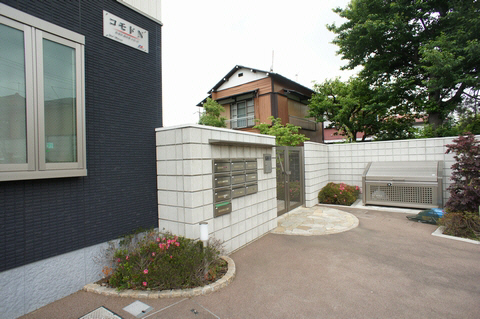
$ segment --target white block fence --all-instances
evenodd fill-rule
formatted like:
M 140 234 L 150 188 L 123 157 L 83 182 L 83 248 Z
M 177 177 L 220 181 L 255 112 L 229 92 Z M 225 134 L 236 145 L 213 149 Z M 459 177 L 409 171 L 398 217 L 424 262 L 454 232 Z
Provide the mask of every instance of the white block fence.
M 228 253 L 260 237 L 276 227 L 277 208 L 276 201 L 275 142 L 275 137 L 270 136 L 200 125 L 183 125 L 156 129 L 158 207 L 159 229 L 169 231 L 175 234 L 195 239 L 199 238 L 199 222 L 208 222 L 210 236 L 222 241 Z M 213 207 L 212 159 L 236 159 L 239 158 L 256 158 L 258 171 L 258 193 L 232 199 L 232 212 L 225 215 L 214 218 Z M 263 173 L 263 154 L 272 154 L 272 172 L 267 174 Z M 212 144 L 212 140 L 222 144 Z
M 343 183 L 362 187 L 362 175 L 366 166 L 370 162 L 418 161 L 444 161 L 443 180 L 443 203 L 447 201 L 449 194 L 446 189 L 450 183 L 451 167 L 454 163 L 454 154 L 445 154 L 447 144 L 452 144 L 455 137 L 403 140 L 359 143 L 339 144 L 322 144 L 310 142 L 305 142 L 304 148 L 305 154 L 305 190 L 306 206 L 310 207 L 318 203 L 318 193 L 328 182 Z M 480 141 L 480 134 L 475 138 Z

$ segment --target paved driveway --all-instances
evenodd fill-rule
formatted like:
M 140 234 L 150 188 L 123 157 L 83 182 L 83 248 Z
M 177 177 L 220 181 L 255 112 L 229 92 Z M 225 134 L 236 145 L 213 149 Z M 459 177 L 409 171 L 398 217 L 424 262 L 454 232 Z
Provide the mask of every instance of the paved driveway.
M 480 246 L 432 236 L 435 226 L 407 221 L 405 214 L 357 209 L 347 209 L 361 221 L 358 227 L 343 233 L 320 236 L 291 236 L 276 234 L 269 234 L 231 255 L 237 266 L 237 277 L 228 287 L 209 295 L 189 299 L 141 300 L 155 309 L 144 318 L 469 318 L 480 318 Z M 83 292 L 78 292 L 28 315 L 24 318 L 77 318 L 102 305 L 112 310 L 124 318 L 135 318 L 121 309 L 135 300 L 120 298 L 110 298 Z

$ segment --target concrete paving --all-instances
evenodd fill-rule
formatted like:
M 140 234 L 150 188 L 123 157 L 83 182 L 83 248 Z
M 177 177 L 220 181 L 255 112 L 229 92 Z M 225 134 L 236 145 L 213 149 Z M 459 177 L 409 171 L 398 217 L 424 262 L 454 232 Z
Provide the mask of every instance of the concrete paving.
M 406 220 L 404 213 L 343 207 L 340 209 L 353 215 L 360 221 L 358 227 L 339 233 L 320 236 L 287 236 L 279 234 L 269 234 L 232 254 L 237 270 L 236 278 L 230 285 L 210 295 L 187 298 L 140 300 L 154 309 L 141 318 L 468 318 L 479 318 L 480 300 L 480 246 L 433 236 L 436 226 Z M 134 319 L 122 309 L 136 300 L 135 299 L 109 297 L 80 291 L 29 314 L 21 318 L 78 318 L 101 306 L 108 308 L 124 319 Z

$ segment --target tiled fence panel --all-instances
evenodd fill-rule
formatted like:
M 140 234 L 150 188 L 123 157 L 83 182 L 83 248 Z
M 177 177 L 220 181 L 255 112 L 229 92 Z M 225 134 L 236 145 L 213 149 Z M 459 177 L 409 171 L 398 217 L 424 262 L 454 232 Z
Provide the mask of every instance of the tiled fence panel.
M 305 173 L 305 204 L 308 208 L 318 203 L 318 191 L 329 182 L 328 145 L 310 142 L 305 142 L 304 145 Z
M 159 229 L 164 229 L 173 233 L 195 239 L 199 238 L 199 222 L 208 221 L 210 237 L 224 241 L 227 252 L 232 251 L 261 236 L 275 227 L 276 209 L 276 185 L 275 160 L 272 161 L 272 173 L 267 174 L 263 173 L 263 154 L 272 154 L 273 160 L 275 156 L 274 150 L 275 138 L 268 136 L 197 125 L 188 125 L 178 127 L 157 129 L 156 133 L 157 145 L 157 170 Z M 244 158 L 256 158 L 258 170 L 258 193 L 232 199 L 232 212 L 214 219 L 213 212 L 212 166 L 212 159 Z M 237 142 L 268 144 L 272 146 L 252 147 L 248 146 L 221 146 L 209 144 L 210 139 L 225 142 Z
M 328 182 L 345 183 L 362 187 L 362 175 L 366 166 L 369 162 L 416 161 L 444 161 L 443 180 L 443 195 L 445 203 L 449 195 L 446 189 L 450 183 L 451 167 L 454 163 L 453 154 L 445 154 L 447 144 L 451 144 L 455 136 L 446 138 L 439 138 L 391 141 L 327 145 L 314 143 L 305 143 L 306 207 L 314 206 L 318 201 L 316 197 L 323 186 Z M 324 173 L 326 166 L 328 172 Z M 323 158 L 315 158 L 319 155 Z M 480 136 L 476 136 L 478 141 Z

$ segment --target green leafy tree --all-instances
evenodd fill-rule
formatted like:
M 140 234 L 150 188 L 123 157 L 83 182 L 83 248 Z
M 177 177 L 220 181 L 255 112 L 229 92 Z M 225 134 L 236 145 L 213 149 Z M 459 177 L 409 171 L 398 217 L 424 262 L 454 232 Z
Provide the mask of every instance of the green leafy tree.
M 281 119 L 270 116 L 268 120 L 271 120 L 272 124 L 264 123 L 257 124 L 254 128 L 259 130 L 261 134 L 271 135 L 276 137 L 276 144 L 283 146 L 296 146 L 310 139 L 303 135 L 298 133 L 300 126 L 295 126 L 289 123 L 284 126 Z
M 320 84 L 314 84 L 315 93 L 310 100 L 309 105 L 309 116 L 313 117 L 319 122 L 330 121 L 329 129 L 333 127 L 339 130 L 339 134 L 344 135 L 349 142 L 355 142 L 357 133 L 363 132 L 364 134 L 362 141 L 367 137 L 382 134 L 382 139 L 394 139 L 405 138 L 406 133 L 408 133 L 414 120 L 413 116 L 409 116 L 402 109 L 402 105 L 400 102 L 390 98 L 390 93 L 387 88 L 374 88 L 361 78 L 357 77 L 342 83 L 339 79 L 327 80 Z M 398 114 L 405 115 L 398 119 Z M 390 107 L 390 105 L 396 105 L 396 107 Z
M 352 0 L 345 9 L 337 8 L 333 10 L 348 21 L 339 26 L 333 24 L 326 27 L 337 35 L 333 42 L 340 47 L 338 52 L 348 63 L 342 69 L 353 69 L 358 66 L 362 66 L 360 76 L 376 87 L 388 87 L 392 95 L 408 105 L 412 112 L 425 112 L 428 116 L 428 121 L 435 127 L 440 126 L 457 105 L 461 103 L 464 92 L 479 88 L 480 43 L 479 39 L 480 29 L 480 2 L 476 0 L 399 1 L 389 0 Z
M 415 121 L 415 116 L 408 114 L 403 115 L 405 116 L 392 116 L 382 119 L 380 131 L 375 134 L 374 140 L 378 141 L 387 140 L 412 139 L 418 137 L 418 129 L 414 128 L 413 124 Z
M 214 100 L 210 98 L 207 98 L 207 101 L 203 104 L 204 112 L 201 116 L 199 120 L 198 124 L 217 127 L 226 127 L 226 118 L 220 115 L 225 111 L 224 107 Z
M 474 134 L 480 134 L 480 114 L 479 110 L 480 100 L 480 90 L 476 90 L 465 93 L 466 97 L 463 102 L 462 105 L 457 108 L 458 119 L 458 129 L 460 133 L 470 132 Z
M 417 138 L 434 138 L 438 137 L 457 136 L 459 133 L 459 127 L 457 123 L 454 118 L 449 117 L 440 125 L 435 128 L 430 124 L 426 124 L 421 128 L 419 130 Z

